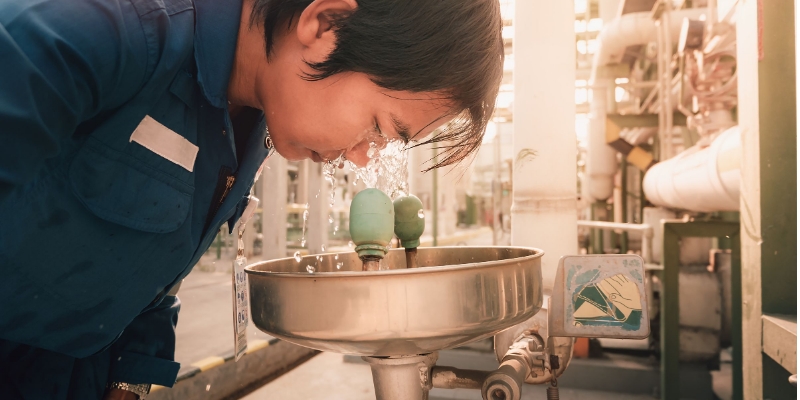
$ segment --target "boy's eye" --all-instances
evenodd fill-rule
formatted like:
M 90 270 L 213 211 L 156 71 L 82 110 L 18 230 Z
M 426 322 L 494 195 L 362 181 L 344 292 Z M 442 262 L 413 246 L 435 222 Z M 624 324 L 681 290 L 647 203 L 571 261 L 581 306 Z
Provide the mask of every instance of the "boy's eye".
M 409 144 L 410 140 L 407 128 L 403 125 L 396 121 L 396 120 L 393 116 L 393 122 L 395 125 L 398 137 L 389 138 L 382 130 L 378 121 L 375 117 L 373 130 L 383 139 L 387 141 L 397 140 L 401 140 L 405 145 Z

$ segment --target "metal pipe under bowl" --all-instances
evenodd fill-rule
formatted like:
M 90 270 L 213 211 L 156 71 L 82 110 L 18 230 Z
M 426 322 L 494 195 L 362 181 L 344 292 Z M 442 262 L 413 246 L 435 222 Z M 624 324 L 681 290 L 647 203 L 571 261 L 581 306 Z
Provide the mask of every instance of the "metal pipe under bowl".
M 418 268 L 407 269 L 404 249 L 390 250 L 382 262 L 388 269 L 380 271 L 362 271 L 362 262 L 354 252 L 311 255 L 301 259 L 287 258 L 253 264 L 247 267 L 253 323 L 261 330 L 277 338 L 299 345 L 325 351 L 364 356 L 400 356 L 422 354 L 455 347 L 488 337 L 532 317 L 542 307 L 541 249 L 514 247 L 438 247 L 417 249 Z

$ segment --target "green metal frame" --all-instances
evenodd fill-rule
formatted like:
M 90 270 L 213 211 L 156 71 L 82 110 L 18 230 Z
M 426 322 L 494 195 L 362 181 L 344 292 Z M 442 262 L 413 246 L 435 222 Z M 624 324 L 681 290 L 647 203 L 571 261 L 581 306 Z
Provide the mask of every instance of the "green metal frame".
M 680 345 L 679 338 L 679 264 L 680 240 L 684 237 L 723 237 L 731 239 L 732 264 L 731 269 L 732 317 L 731 338 L 733 350 L 732 374 L 733 388 L 733 400 L 743 400 L 742 384 L 743 380 L 742 361 L 742 302 L 741 257 L 739 236 L 740 226 L 738 222 L 692 221 L 694 222 L 663 222 L 663 242 L 662 261 L 663 269 L 660 273 L 662 288 L 660 303 L 661 380 L 661 398 L 665 400 L 678 400 L 680 395 L 679 360 Z
M 623 157 L 620 163 L 621 173 L 621 204 L 618 205 L 621 207 L 622 223 L 628 223 L 628 188 L 627 182 L 628 178 L 628 161 Z M 628 231 L 625 231 L 621 233 L 620 244 L 621 254 L 627 254 L 629 245 Z
M 438 214 L 438 169 L 434 169 L 431 171 L 433 175 L 432 180 L 432 219 L 433 217 L 432 226 L 432 247 L 438 247 L 438 221 L 439 223 Z M 438 145 L 434 144 L 433 149 L 433 156 L 432 158 L 434 167 L 438 162 Z
M 590 209 L 591 213 L 589 218 L 593 221 L 599 221 L 608 222 L 613 220 L 613 207 L 605 201 L 597 201 L 591 204 Z M 604 237 L 604 229 L 590 228 L 589 245 L 590 254 L 605 254 Z M 616 245 L 614 234 L 612 231 L 611 240 L 611 248 Z

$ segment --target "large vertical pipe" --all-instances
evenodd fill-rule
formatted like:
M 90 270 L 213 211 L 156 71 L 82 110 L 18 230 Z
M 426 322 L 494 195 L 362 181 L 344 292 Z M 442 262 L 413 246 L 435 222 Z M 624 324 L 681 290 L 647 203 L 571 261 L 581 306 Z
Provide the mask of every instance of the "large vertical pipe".
M 595 201 L 606 201 L 613 193 L 614 179 L 617 169 L 616 151 L 606 143 L 606 117 L 608 110 L 609 97 L 613 95 L 614 79 L 600 76 L 605 74 L 605 69 L 595 66 L 593 77 L 591 81 L 592 89 L 592 97 L 590 107 L 590 116 L 586 172 L 589 197 Z
M 260 196 L 262 212 L 263 258 L 266 260 L 286 257 L 286 232 L 287 214 L 286 210 L 288 186 L 287 160 L 278 155 L 274 155 L 267 162 L 259 181 L 261 185 Z
M 603 20 L 604 24 L 608 23 L 615 18 L 620 14 L 619 8 L 621 0 L 599 0 L 598 5 L 599 17 Z
M 512 245 L 537 247 L 545 250 L 542 265 L 545 290 L 552 289 L 558 261 L 561 256 L 577 253 L 576 153 L 574 84 L 575 80 L 575 62 L 574 1 L 515 1 L 514 76 L 514 172 L 512 215 Z

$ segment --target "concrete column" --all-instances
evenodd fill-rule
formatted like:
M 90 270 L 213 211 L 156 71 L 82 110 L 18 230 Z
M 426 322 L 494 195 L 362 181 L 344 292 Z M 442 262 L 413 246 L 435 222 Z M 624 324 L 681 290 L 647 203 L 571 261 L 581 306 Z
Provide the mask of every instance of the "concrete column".
M 609 22 L 618 16 L 620 0 L 599 0 L 599 16 L 603 21 L 605 23 Z
M 309 163 L 307 169 L 308 183 L 307 187 L 309 211 L 308 220 L 306 224 L 306 232 L 307 248 L 310 254 L 322 253 L 322 246 L 328 244 L 328 229 L 330 225 L 328 219 L 332 211 L 329 205 L 329 195 L 330 189 L 329 184 L 322 178 L 322 164 L 318 163 Z
M 577 253 L 576 164 L 577 141 L 574 128 L 575 108 L 574 94 L 575 62 L 574 1 L 516 1 L 515 5 L 514 74 L 514 170 L 512 217 L 512 245 L 536 247 L 546 251 L 542 263 L 545 290 L 552 288 L 559 257 Z
M 260 186 L 260 196 L 262 213 L 263 257 L 266 260 L 286 257 L 286 232 L 287 214 L 286 209 L 288 185 L 287 160 L 278 155 L 274 155 L 268 160 L 259 182 Z

